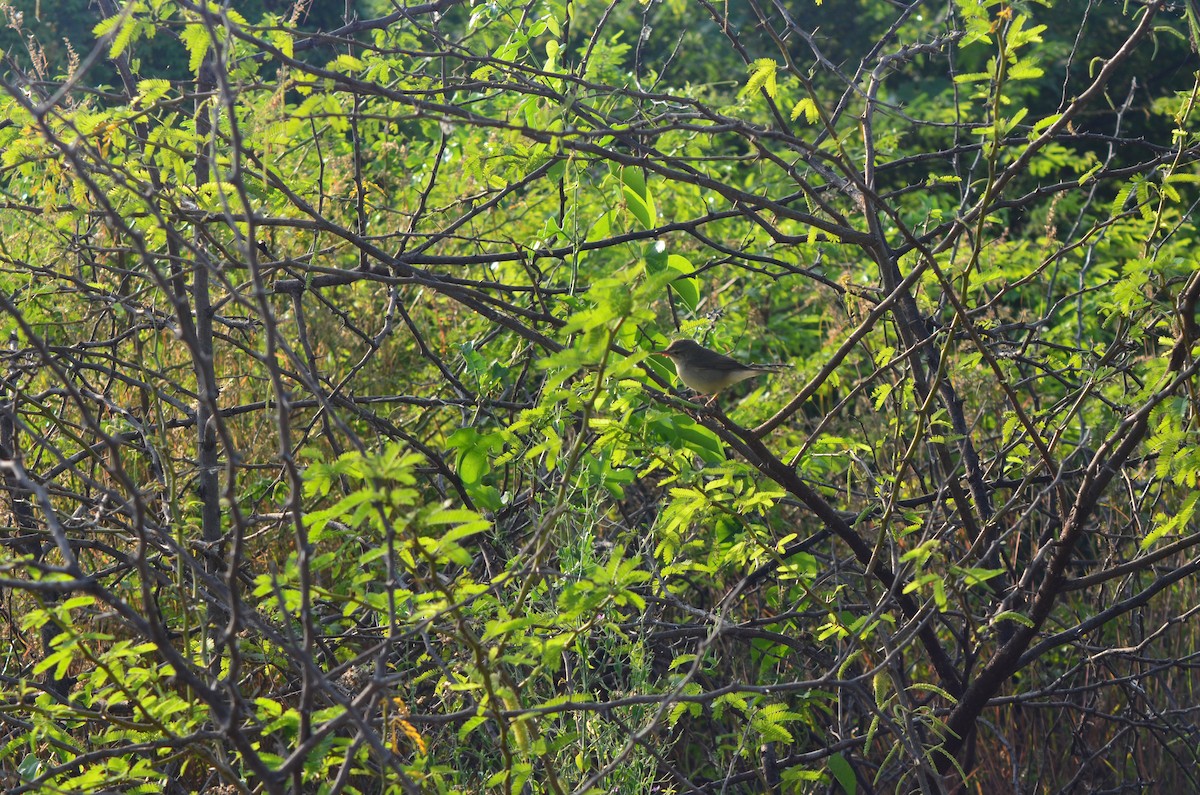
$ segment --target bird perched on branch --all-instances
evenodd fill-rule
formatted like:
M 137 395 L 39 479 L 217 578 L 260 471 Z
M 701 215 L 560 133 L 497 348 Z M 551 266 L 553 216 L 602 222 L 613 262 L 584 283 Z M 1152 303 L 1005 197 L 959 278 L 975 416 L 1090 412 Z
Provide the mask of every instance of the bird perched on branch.
M 734 384 L 760 374 L 776 372 L 789 366 L 785 364 L 743 364 L 732 358 L 708 349 L 691 340 L 680 339 L 674 341 L 666 348 L 656 353 L 669 357 L 673 362 L 680 380 L 687 386 L 701 394 L 710 395 L 710 404 L 716 393 Z

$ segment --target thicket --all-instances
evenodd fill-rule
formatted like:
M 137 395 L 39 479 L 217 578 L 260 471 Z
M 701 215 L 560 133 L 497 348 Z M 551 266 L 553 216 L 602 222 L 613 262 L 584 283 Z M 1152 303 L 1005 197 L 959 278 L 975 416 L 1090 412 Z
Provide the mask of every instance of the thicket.
M 81 27 L 75 15 L 39 31 L 9 6 L 0 101 L 0 633 L 0 777 L 7 792 L 1060 792 L 1197 790 L 1198 434 L 1197 67 L 1183 8 L 1160 2 L 702 0 L 350 3 L 336 23 L 328 6 L 99 0 L 70 46 L 43 33 Z M 791 370 L 694 401 L 656 350 L 680 336 L 747 360 L 788 362 Z

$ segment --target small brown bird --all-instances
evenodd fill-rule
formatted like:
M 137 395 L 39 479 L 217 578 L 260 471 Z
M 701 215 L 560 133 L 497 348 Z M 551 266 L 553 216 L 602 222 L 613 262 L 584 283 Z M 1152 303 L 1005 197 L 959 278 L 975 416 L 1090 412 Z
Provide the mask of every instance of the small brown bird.
M 788 366 L 784 364 L 743 364 L 734 359 L 703 347 L 694 341 L 686 339 L 674 340 L 667 348 L 655 352 L 668 357 L 673 361 L 680 380 L 686 385 L 700 394 L 712 395 L 734 384 L 760 374 L 775 372 Z

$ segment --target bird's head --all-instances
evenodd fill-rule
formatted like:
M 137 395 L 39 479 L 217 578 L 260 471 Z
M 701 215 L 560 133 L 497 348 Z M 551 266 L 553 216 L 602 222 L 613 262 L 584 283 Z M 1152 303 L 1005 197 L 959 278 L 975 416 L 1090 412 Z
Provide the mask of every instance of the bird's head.
M 699 344 L 692 340 L 688 339 L 676 339 L 664 349 L 655 352 L 673 359 L 679 357 L 683 357 L 705 351 Z

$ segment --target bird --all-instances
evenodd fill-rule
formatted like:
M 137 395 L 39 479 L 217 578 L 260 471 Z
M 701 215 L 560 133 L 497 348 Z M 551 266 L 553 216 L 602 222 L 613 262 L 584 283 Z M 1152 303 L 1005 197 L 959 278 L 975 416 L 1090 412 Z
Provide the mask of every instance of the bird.
M 677 339 L 664 349 L 654 353 L 666 356 L 672 360 L 679 378 L 685 385 L 701 394 L 712 396 L 708 403 L 715 399 L 715 394 L 734 384 L 760 374 L 775 372 L 788 366 L 784 364 L 743 364 L 732 358 L 708 349 L 689 339 Z

